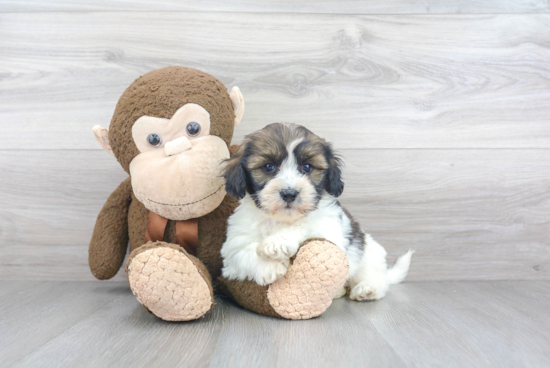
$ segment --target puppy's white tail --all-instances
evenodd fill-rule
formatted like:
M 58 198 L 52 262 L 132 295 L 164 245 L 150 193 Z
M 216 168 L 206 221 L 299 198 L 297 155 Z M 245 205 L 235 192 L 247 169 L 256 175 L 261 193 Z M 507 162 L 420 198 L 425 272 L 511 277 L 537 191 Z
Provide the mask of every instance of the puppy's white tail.
M 407 275 L 409 268 L 411 260 L 412 255 L 415 251 L 409 250 L 407 253 L 399 257 L 396 262 L 392 268 L 387 271 L 388 279 L 390 284 L 395 284 L 399 283 L 404 280 Z

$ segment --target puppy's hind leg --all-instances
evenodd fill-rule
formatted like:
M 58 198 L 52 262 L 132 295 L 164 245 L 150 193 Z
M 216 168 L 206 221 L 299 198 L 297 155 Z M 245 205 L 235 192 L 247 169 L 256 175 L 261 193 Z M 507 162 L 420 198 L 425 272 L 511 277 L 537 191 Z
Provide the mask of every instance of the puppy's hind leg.
M 332 298 L 334 299 L 338 299 L 346 295 L 347 293 L 347 289 L 345 285 L 337 292 L 337 294 Z
M 411 251 L 400 257 L 394 266 L 388 270 L 386 260 L 387 253 L 383 247 L 373 239 L 370 235 L 366 235 L 365 242 L 365 248 L 360 267 L 350 280 L 350 299 L 359 301 L 378 300 L 384 297 L 389 289 L 390 285 L 401 282 L 407 274 L 412 254 Z

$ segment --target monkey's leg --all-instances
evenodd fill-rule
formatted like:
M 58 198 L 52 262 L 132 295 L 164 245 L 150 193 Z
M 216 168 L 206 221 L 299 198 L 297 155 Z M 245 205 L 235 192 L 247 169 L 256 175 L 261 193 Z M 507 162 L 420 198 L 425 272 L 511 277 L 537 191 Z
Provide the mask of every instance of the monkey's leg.
M 330 306 L 334 297 L 341 289 L 347 280 L 349 271 L 348 261 L 345 253 L 332 243 L 323 239 L 310 239 L 302 244 L 286 274 L 269 286 L 261 286 L 251 281 L 230 281 L 224 278 L 220 278 L 223 291 L 243 307 L 257 313 L 269 316 L 288 319 L 308 319 L 319 316 Z
M 164 242 L 149 242 L 134 250 L 130 255 L 126 268 L 128 280 L 133 293 L 141 304 L 154 315 L 164 320 L 171 321 L 185 321 L 197 319 L 210 311 L 214 304 L 213 290 L 211 276 L 202 262 L 177 245 Z

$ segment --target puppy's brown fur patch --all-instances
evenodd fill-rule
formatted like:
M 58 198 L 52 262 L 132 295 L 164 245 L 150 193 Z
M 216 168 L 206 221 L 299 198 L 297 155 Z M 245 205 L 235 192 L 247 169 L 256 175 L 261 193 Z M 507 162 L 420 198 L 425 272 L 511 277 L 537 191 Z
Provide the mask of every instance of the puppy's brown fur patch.
M 316 171 L 321 170 L 318 174 L 320 182 L 322 178 L 322 170 L 328 169 L 328 164 L 324 154 L 327 142 L 323 139 L 315 135 L 307 129 L 302 126 L 290 123 L 274 123 L 246 137 L 241 148 L 241 154 L 249 153 L 246 162 L 246 167 L 253 172 L 261 169 L 263 165 L 269 162 L 279 166 L 286 157 L 290 154 L 287 150 L 288 145 L 294 141 L 299 140 L 303 141 L 294 149 L 299 164 L 310 163 Z M 258 173 L 254 179 L 262 183 L 262 174 Z M 271 176 L 269 174 L 265 181 L 268 181 Z M 261 145 L 257 143 L 261 141 Z

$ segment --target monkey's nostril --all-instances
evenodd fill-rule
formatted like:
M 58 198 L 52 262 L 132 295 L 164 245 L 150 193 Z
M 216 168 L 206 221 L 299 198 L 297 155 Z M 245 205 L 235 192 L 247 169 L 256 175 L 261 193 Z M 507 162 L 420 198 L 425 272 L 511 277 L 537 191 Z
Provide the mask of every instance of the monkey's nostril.
M 281 198 L 288 203 L 290 203 L 294 201 L 297 197 L 299 193 L 298 192 L 298 191 L 291 189 L 285 189 L 280 192 L 280 194 Z

